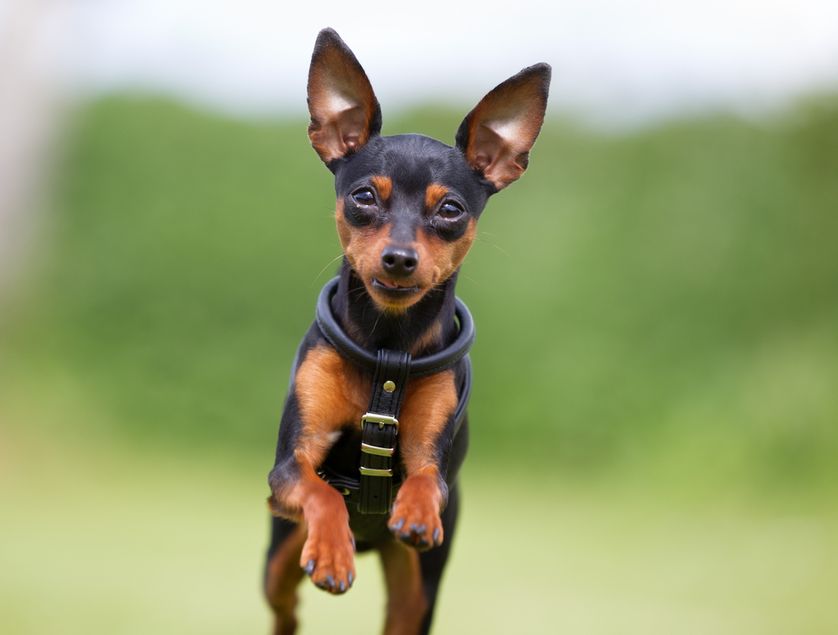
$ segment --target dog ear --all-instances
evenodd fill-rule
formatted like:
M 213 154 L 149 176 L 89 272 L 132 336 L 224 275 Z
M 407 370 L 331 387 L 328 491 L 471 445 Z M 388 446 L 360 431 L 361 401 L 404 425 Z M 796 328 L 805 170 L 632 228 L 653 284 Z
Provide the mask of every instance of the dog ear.
M 466 117 L 459 128 L 456 137 L 456 145 L 464 154 L 469 164 L 483 175 L 496 191 L 502 189 L 519 178 L 527 166 L 529 153 L 543 124 L 551 75 L 551 66 L 541 63 L 527 68 L 502 83 L 489 92 Z
M 313 147 L 327 165 L 358 150 L 372 137 L 381 131 L 381 114 L 379 105 L 366 74 L 355 56 L 333 29 L 322 29 L 317 38 L 311 62 L 308 81 L 308 106 L 311 117 L 308 133 Z

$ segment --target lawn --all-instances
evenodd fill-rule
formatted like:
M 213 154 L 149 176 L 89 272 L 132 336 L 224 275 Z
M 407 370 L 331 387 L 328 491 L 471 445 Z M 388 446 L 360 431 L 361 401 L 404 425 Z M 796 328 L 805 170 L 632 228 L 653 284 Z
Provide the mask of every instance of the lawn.
M 735 495 L 712 498 L 631 483 L 570 484 L 541 476 L 534 482 L 519 472 L 507 477 L 498 470 L 465 469 L 463 517 L 437 617 L 436 634 L 598 633 L 829 634 L 838 629 L 834 591 L 838 586 L 838 517 L 819 499 L 756 501 Z M 150 633 L 268 633 L 268 614 L 260 594 L 260 571 L 267 535 L 264 474 L 267 462 L 232 461 L 222 452 L 193 456 L 142 453 L 118 444 L 89 447 L 79 441 L 32 436 L 5 438 L 0 497 L 4 511 L 0 534 L 0 624 L 7 635 L 76 634 L 146 635 Z M 304 582 L 301 613 L 307 633 L 341 632 L 368 635 L 381 618 L 383 601 L 381 578 L 374 556 L 361 557 L 357 584 L 345 597 L 331 597 Z

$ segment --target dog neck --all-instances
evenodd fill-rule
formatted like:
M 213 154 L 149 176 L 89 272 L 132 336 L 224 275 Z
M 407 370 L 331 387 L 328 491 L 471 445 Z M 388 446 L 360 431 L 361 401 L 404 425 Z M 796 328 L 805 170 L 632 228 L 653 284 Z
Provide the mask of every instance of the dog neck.
M 438 352 L 455 337 L 457 330 L 454 318 L 455 300 L 456 272 L 442 284 L 427 292 L 421 300 L 402 312 L 383 311 L 371 298 L 361 280 L 344 258 L 341 269 L 337 292 L 332 301 L 332 310 L 343 328 L 357 344 L 371 351 L 384 348 L 409 352 L 414 356 Z

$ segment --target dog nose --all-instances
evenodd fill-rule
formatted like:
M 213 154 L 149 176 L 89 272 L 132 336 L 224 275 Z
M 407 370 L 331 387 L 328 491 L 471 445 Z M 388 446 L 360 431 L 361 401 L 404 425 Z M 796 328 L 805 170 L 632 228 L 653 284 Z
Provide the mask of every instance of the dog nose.
M 384 271 L 388 274 L 396 278 L 410 276 L 415 270 L 418 263 L 418 253 L 412 248 L 389 246 L 384 249 L 381 258 Z

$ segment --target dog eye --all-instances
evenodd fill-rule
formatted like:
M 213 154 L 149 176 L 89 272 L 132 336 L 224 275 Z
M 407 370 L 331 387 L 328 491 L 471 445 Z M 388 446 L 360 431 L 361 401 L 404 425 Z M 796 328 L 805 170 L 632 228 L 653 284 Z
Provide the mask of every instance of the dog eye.
M 454 220 L 459 218 L 464 212 L 463 207 L 457 201 L 449 200 L 443 203 L 436 214 L 446 220 Z
M 375 205 L 376 201 L 375 195 L 370 188 L 360 188 L 351 194 L 353 201 L 357 204 L 363 206 L 370 206 Z

